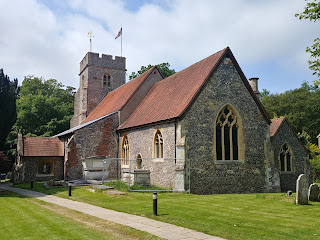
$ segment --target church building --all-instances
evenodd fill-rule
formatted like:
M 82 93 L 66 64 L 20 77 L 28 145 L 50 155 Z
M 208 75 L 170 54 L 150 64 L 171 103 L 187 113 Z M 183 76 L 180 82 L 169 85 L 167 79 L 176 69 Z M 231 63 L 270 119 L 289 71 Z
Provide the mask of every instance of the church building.
M 120 179 L 132 184 L 141 181 L 180 192 L 189 191 L 196 194 L 275 192 L 295 190 L 296 178 L 303 173 L 311 177 L 311 168 L 308 154 L 286 118 L 270 119 L 259 99 L 258 78 L 251 78 L 249 83 L 229 47 L 228 47 L 165 79 L 156 66 L 125 84 L 126 62 L 125 57 L 115 57 L 88 52 L 80 64 L 80 87 L 75 95 L 74 114 L 70 124 L 70 129 L 50 138 L 59 139 L 64 156 L 64 180 L 83 179 Z

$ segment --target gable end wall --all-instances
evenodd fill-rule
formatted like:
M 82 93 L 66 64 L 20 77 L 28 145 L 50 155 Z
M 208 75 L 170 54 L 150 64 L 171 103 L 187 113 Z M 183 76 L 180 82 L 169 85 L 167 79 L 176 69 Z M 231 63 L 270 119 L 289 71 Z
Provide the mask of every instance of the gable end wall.
M 260 111 L 257 105 L 248 91 L 235 67 L 230 59 L 224 58 L 221 63 L 205 85 L 196 99 L 187 111 L 181 122 L 185 136 L 186 152 L 186 156 L 190 161 L 190 175 L 191 192 L 199 194 L 263 192 L 266 191 L 266 167 L 268 163 L 265 147 L 270 140 L 268 132 L 269 126 Z M 237 110 L 242 120 L 243 130 L 243 149 L 244 158 L 238 161 L 219 163 L 215 161 L 215 157 L 214 146 L 215 122 L 220 109 L 228 103 Z

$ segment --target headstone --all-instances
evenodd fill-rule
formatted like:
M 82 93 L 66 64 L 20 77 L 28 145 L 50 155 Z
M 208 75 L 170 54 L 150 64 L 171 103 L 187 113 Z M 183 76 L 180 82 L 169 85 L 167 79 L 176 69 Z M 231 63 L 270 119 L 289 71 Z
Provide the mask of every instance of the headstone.
M 287 192 L 287 196 L 292 196 L 292 191 L 290 190 L 288 191 Z
M 308 179 L 306 175 L 304 174 L 300 174 L 297 180 L 296 187 L 296 204 L 299 205 L 304 205 L 308 204 Z
M 319 193 L 319 187 L 318 185 L 313 183 L 313 185 L 312 183 L 309 187 L 308 194 L 309 201 L 316 201 L 314 202 L 318 201 Z

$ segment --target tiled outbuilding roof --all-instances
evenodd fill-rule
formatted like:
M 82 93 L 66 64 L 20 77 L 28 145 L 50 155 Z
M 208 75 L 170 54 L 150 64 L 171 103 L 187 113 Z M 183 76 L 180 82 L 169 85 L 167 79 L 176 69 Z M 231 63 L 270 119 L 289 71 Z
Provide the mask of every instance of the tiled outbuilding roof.
M 104 116 L 113 112 L 120 110 L 128 101 L 136 91 L 143 83 L 147 78 L 150 74 L 156 67 L 153 67 L 141 75 L 132 80 L 116 89 L 107 94 L 104 98 L 97 106 L 87 117 L 82 123 L 85 123 Z
M 206 81 L 211 75 L 218 65 L 224 56 L 228 55 L 232 60 L 249 92 L 257 104 L 266 120 L 269 124 L 270 119 L 262 105 L 253 92 L 248 82 L 228 46 L 224 49 L 202 60 L 179 72 L 157 83 L 155 83 L 146 96 L 130 116 L 118 129 L 124 129 L 131 128 L 164 121 L 172 120 L 181 116 L 196 97 L 201 90 Z
M 284 116 L 283 118 L 271 119 L 270 130 L 270 137 L 273 137 L 277 132 L 279 128 L 285 119 Z
M 25 137 L 23 143 L 24 152 L 23 150 L 23 156 L 64 156 L 64 150 L 63 143 L 57 138 L 36 137 Z

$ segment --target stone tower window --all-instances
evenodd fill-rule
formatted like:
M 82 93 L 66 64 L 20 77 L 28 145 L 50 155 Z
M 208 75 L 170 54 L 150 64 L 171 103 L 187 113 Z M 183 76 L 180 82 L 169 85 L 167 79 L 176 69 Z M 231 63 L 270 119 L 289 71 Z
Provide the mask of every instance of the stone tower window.
M 286 172 L 288 172 L 293 171 L 292 166 L 292 155 L 290 149 L 287 145 L 288 144 L 284 144 L 281 149 L 280 152 L 280 170 Z
M 238 137 L 238 133 L 239 125 L 237 121 L 237 117 L 231 107 L 227 105 L 221 110 L 217 118 L 216 123 L 216 150 L 217 160 L 238 160 L 239 158 Z
M 129 145 L 128 138 L 126 135 L 123 139 L 122 147 L 121 156 L 121 165 L 127 165 L 125 166 L 129 165 Z
M 157 130 L 157 131 L 154 138 L 154 157 L 157 158 L 163 158 L 163 140 L 162 135 L 160 131 L 161 130 Z
M 112 83 L 111 85 L 111 76 L 106 74 L 103 76 L 103 86 L 111 87 Z

